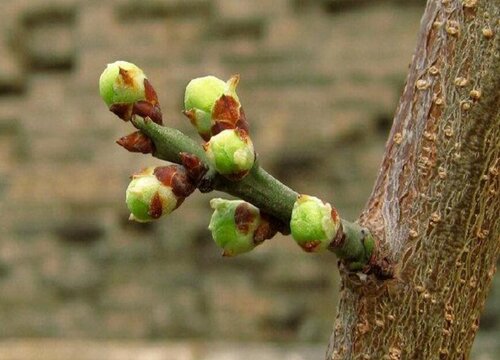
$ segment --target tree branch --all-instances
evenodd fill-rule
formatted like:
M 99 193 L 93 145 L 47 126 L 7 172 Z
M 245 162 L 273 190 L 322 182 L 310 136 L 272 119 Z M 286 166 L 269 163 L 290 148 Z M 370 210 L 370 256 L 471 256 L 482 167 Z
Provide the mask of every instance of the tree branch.
M 153 156 L 170 162 L 182 164 L 181 153 L 187 153 L 197 156 L 209 171 L 200 179 L 201 191 L 205 192 L 216 190 L 224 192 L 242 199 L 254 205 L 263 211 L 279 220 L 281 224 L 280 231 L 285 234 L 289 234 L 289 225 L 293 208 L 299 194 L 276 179 L 264 170 L 257 160 L 247 176 L 238 181 L 233 181 L 216 173 L 211 166 L 203 149 L 200 145 L 179 131 L 174 129 L 157 124 L 148 118 L 135 117 L 131 120 L 135 126 L 153 141 L 154 149 Z M 369 271 L 369 263 L 373 254 L 374 241 L 367 229 L 341 218 L 341 225 L 327 249 L 333 252 L 341 259 L 345 260 L 351 270 L 362 270 Z

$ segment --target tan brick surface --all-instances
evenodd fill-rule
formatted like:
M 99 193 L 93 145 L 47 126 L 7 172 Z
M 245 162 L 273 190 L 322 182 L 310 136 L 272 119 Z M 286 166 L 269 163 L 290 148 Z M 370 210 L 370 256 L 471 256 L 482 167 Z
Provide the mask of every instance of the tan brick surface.
M 211 73 L 226 78 L 235 73 L 241 73 L 240 95 L 250 121 L 253 137 L 263 165 L 298 190 L 331 200 L 347 218 L 355 218 L 368 195 L 379 164 L 385 138 L 411 56 L 423 3 L 379 1 L 376 5 L 345 6 L 346 2 L 330 1 L 109 0 L 1 0 L 2 19 L 0 27 L 0 337 L 47 336 L 96 338 L 153 339 L 197 337 L 228 340 L 327 341 L 337 292 L 335 260 L 332 255 L 314 257 L 302 253 L 287 237 L 279 237 L 251 254 L 235 259 L 221 259 L 206 229 L 210 214 L 207 195 L 195 194 L 169 218 L 148 226 L 128 223 L 123 197 L 129 174 L 158 160 L 123 152 L 113 141 L 132 129 L 111 115 L 98 97 L 97 77 L 107 63 L 119 59 L 133 60 L 145 70 L 158 91 L 167 123 L 195 136 L 180 112 L 184 87 L 191 78 Z M 122 348 L 109 344 L 77 343 L 67 348 L 57 343 L 29 343 L 25 348 L 15 343 L 0 345 L 0 359 L 25 359 L 23 351 L 35 351 L 40 359 L 103 359 L 255 359 L 253 354 L 235 358 L 239 345 L 219 351 L 207 349 L 204 356 L 183 345 Z M 257 358 L 310 359 L 265 347 Z M 46 357 L 44 347 L 53 348 Z

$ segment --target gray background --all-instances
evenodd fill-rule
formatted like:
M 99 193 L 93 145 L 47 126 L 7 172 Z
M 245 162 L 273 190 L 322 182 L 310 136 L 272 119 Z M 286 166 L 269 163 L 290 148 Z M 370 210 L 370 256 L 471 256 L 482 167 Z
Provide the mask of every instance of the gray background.
M 242 76 L 238 92 L 250 123 L 252 138 L 265 168 L 299 192 L 315 195 L 333 203 L 344 217 L 355 220 L 368 196 L 377 173 L 387 135 L 408 68 L 425 2 L 421 1 L 263 0 L 249 1 L 199 0 L 134 1 L 130 0 L 4 0 L 0 2 L 0 284 L 0 359 L 31 359 L 54 358 L 69 350 L 74 359 L 148 358 L 197 359 L 276 358 L 305 359 L 322 358 L 334 317 L 338 288 L 336 260 L 332 254 L 314 255 L 303 253 L 290 238 L 279 236 L 250 254 L 232 259 L 221 258 L 206 228 L 210 217 L 209 199 L 220 194 L 193 194 L 173 215 L 151 225 L 130 224 L 123 196 L 131 173 L 160 161 L 124 151 L 113 142 L 133 129 L 109 113 L 98 96 L 97 79 L 107 63 L 119 59 L 132 61 L 143 68 L 158 92 L 166 123 L 196 137 L 188 122 L 180 113 L 184 88 L 190 79 L 211 73 L 225 79 L 236 72 Z M 481 323 L 476 359 L 491 359 L 499 331 L 498 276 Z

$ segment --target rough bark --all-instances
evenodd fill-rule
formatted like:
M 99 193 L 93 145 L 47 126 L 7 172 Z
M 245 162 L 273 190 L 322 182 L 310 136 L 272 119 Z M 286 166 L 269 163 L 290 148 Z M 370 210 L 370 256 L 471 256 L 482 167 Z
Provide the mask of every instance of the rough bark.
M 361 223 L 371 229 L 380 242 L 378 258 L 385 258 L 394 270 L 394 279 L 377 279 L 375 275 L 360 276 L 341 270 L 342 280 L 341 300 L 327 355 L 327 359 L 467 359 L 479 324 L 479 317 L 495 271 L 500 247 L 500 159 L 500 73 L 499 34 L 500 0 L 429 0 L 422 21 L 417 46 L 405 88 L 397 110 L 379 175 L 372 194 L 360 219 Z

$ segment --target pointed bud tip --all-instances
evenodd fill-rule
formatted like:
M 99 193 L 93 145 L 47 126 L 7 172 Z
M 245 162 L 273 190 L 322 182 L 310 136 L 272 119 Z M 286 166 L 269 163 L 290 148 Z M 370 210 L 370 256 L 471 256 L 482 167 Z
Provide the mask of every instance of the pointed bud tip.
M 146 154 L 152 154 L 154 151 L 154 145 L 151 139 L 140 131 L 135 132 L 130 134 L 122 137 L 116 141 L 116 143 L 131 152 Z
M 237 86 L 238 86 L 240 79 L 240 74 L 233 74 L 227 82 L 228 88 L 231 92 L 235 92 Z

